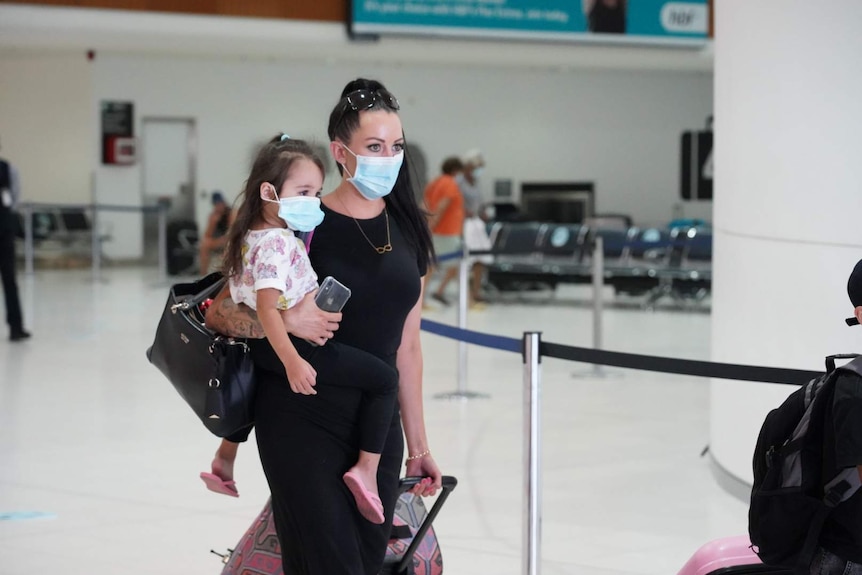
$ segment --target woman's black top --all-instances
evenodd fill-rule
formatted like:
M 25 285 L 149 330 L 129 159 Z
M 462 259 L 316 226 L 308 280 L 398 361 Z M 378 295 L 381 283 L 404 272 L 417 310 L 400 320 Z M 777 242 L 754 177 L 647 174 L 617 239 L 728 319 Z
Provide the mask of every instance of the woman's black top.
M 418 300 L 421 288 L 420 279 L 426 271 L 420 264 L 416 248 L 410 244 L 393 217 L 389 215 L 389 236 L 393 250 L 380 255 L 372 246 L 384 246 L 387 242 L 387 216 L 384 212 L 374 218 L 357 220 L 321 206 L 325 213 L 324 221 L 315 229 L 310 246 L 309 255 L 320 282 L 329 274 L 351 289 L 352 294 L 342 311 L 343 319 L 333 339 L 364 350 L 392 363 L 400 343 L 405 319 Z

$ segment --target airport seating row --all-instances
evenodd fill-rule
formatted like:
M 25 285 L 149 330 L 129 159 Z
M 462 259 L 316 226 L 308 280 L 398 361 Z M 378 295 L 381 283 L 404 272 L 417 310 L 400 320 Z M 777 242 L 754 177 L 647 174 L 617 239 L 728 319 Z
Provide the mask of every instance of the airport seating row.
M 517 291 L 540 285 L 554 288 L 561 283 L 592 283 L 594 249 L 597 238 L 601 238 L 603 258 L 604 281 L 618 293 L 634 296 L 645 296 L 644 305 L 651 305 L 663 297 L 702 300 L 711 289 L 712 232 L 707 226 L 678 226 L 667 229 L 632 227 L 621 229 L 587 225 L 532 222 L 498 222 L 489 226 L 495 261 L 488 266 L 488 282 L 500 291 Z
M 52 259 L 67 257 L 88 257 L 92 255 L 93 243 L 93 230 L 90 217 L 84 208 L 39 208 L 32 211 L 32 232 L 34 252 L 36 256 Z M 23 244 L 25 237 L 25 223 L 23 213 L 19 212 L 17 236 L 21 245 L 18 253 L 23 255 Z M 110 239 L 110 234 L 101 234 L 98 239 L 100 243 Z

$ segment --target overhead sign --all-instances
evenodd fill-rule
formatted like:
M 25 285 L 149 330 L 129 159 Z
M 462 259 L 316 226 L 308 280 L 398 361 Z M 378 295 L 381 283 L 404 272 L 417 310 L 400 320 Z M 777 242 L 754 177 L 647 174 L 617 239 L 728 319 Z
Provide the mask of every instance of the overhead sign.
M 681 148 L 681 197 L 685 200 L 713 200 L 713 132 L 709 130 L 697 132 L 686 132 L 682 135 Z
M 351 32 L 362 34 L 424 34 L 428 35 L 572 41 L 586 41 L 702 45 L 708 36 L 709 20 L 708 0 L 395 0 L 351 0 Z

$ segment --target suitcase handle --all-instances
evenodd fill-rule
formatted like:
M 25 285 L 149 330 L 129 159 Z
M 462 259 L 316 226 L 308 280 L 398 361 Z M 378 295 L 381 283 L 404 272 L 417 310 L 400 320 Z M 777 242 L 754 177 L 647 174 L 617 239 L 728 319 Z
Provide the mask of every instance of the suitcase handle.
M 412 563 L 413 555 L 451 492 L 457 485 L 457 478 L 450 476 L 442 476 L 442 490 L 440 494 L 424 519 L 417 532 L 401 559 L 396 566 L 394 573 L 398 574 L 407 573 L 408 566 Z M 404 493 L 421 482 L 425 478 L 419 477 L 405 477 L 400 480 L 399 487 L 399 493 Z

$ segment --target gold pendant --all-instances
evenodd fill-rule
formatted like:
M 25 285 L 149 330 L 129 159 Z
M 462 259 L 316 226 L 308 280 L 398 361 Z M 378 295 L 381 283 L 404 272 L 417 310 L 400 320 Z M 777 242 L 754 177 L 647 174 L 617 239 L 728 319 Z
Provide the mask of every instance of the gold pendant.
M 379 254 L 383 254 L 387 252 L 391 252 L 392 248 L 391 244 L 387 244 L 387 245 L 380 247 L 376 247 L 375 245 L 375 249 Z

